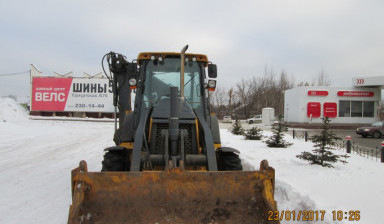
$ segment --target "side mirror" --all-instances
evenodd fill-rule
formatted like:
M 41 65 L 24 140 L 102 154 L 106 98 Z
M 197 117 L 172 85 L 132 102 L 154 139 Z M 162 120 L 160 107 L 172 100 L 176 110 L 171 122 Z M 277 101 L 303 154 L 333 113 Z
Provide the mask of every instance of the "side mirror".
M 217 78 L 217 68 L 216 64 L 208 64 L 208 74 L 209 78 Z

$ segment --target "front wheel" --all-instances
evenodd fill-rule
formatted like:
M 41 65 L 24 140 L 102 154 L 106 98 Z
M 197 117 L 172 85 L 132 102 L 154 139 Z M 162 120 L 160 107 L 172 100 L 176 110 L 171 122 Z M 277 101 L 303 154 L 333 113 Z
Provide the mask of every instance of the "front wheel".
M 243 169 L 239 155 L 233 152 L 228 152 L 218 151 L 218 170 L 221 171 L 226 171 L 243 170 Z
M 106 152 L 104 156 L 104 160 L 102 162 L 102 170 L 100 171 L 129 171 L 130 169 L 130 163 L 128 154 L 127 150 L 113 150 Z
M 251 120 L 247 123 L 252 124 L 253 124 L 253 120 Z

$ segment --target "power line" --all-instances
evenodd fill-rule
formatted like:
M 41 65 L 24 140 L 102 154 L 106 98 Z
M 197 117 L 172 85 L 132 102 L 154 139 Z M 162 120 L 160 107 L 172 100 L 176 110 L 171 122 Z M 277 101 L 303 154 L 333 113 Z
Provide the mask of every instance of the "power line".
M 1 74 L 0 77 L 2 76 L 6 76 L 19 75 L 27 73 L 31 72 L 30 71 L 29 69 L 28 71 L 13 73 L 5 74 Z

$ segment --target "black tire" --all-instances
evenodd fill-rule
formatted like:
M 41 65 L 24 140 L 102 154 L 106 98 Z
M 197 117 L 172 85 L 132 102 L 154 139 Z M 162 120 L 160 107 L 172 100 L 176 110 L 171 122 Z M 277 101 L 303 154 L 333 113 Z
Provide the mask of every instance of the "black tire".
M 218 163 L 218 170 L 220 171 L 243 170 L 243 169 L 239 155 L 233 152 L 226 152 L 218 151 L 218 159 L 217 157 Z
M 378 131 L 377 131 L 373 133 L 373 137 L 379 139 L 377 138 L 381 138 L 381 133 Z
M 249 124 L 253 124 L 253 120 L 251 120 L 250 119 Z
M 363 139 L 364 138 L 367 138 L 367 134 L 362 134 Z
M 126 150 L 122 151 L 124 150 L 119 151 L 115 150 L 117 151 L 110 151 L 106 152 L 104 156 L 104 160 L 102 162 L 102 170 L 100 171 L 129 171 L 130 169 L 130 163 L 128 154 Z

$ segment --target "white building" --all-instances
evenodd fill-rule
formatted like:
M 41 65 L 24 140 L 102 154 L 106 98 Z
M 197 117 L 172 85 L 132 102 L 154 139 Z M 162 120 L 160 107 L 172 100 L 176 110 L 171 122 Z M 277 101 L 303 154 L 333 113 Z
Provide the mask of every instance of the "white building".
M 366 77 L 362 78 L 353 78 L 354 87 L 346 87 L 312 86 L 299 87 L 291 89 L 285 91 L 284 119 L 286 122 L 299 123 L 321 123 L 321 117 L 329 117 L 333 123 L 342 124 L 368 124 L 379 120 L 379 103 L 381 100 L 381 89 L 384 85 L 384 77 Z

